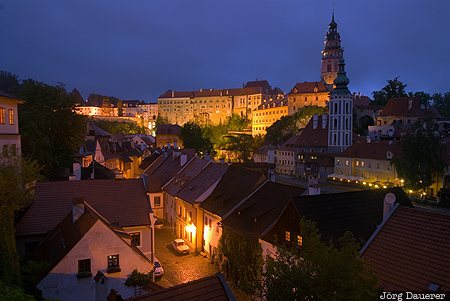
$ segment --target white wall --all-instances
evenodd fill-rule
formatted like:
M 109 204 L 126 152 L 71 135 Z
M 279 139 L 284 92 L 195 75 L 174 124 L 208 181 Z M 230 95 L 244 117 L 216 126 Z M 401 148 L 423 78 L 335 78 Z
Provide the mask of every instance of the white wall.
M 134 289 L 123 285 L 129 274 L 135 269 L 143 273 L 147 273 L 152 270 L 152 266 L 150 262 L 145 259 L 133 250 L 108 227 L 102 221 L 97 221 L 84 237 L 79 242 L 37 286 L 42 292 L 44 298 L 57 299 L 64 301 L 95 301 L 96 289 L 96 283 L 93 278 L 98 271 L 102 271 L 108 278 L 104 285 L 107 285 L 106 292 L 109 293 L 112 288 L 116 289 L 125 299 L 134 295 Z M 92 277 L 79 279 L 76 276 L 78 272 L 78 260 L 88 259 L 91 258 L 91 267 Z M 122 272 L 107 274 L 107 256 L 119 254 L 119 264 Z

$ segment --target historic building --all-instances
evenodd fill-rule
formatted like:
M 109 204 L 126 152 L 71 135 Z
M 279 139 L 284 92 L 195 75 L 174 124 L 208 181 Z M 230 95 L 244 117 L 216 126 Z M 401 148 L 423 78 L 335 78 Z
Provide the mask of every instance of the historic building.
M 290 116 L 303 107 L 308 106 L 317 106 L 326 107 L 328 102 L 331 90 L 332 89 L 323 82 L 305 82 L 301 83 L 297 83 L 291 90 L 288 95 L 288 111 Z
M 283 98 L 284 99 L 271 99 L 268 101 L 264 101 L 257 109 L 253 111 L 252 116 L 252 136 L 262 135 L 266 135 L 266 129 L 272 125 L 275 122 L 280 119 L 284 116 L 288 115 L 287 99 Z
M 346 76 L 344 59 L 341 59 L 339 63 L 339 69 L 337 76 L 334 80 L 335 87 L 332 92 L 329 103 L 329 116 L 328 139 L 328 144 L 330 148 L 333 148 L 337 151 L 342 151 L 352 145 L 353 100 L 353 96 L 350 92 L 347 86 L 350 80 Z
M 171 124 L 183 125 L 188 122 L 192 121 L 203 124 L 217 124 L 226 122 L 227 118 L 234 114 L 251 119 L 253 111 L 257 109 L 260 105 L 272 99 L 277 99 L 285 97 L 281 90 L 277 88 L 272 89 L 266 80 L 247 82 L 242 88 L 226 89 L 202 89 L 195 91 L 179 91 L 169 90 L 159 96 L 158 101 L 159 111 L 159 115 Z
M 328 27 L 328 29 L 324 43 L 324 48 L 321 53 L 322 55 L 321 66 L 321 76 L 323 81 L 328 85 L 333 85 L 339 71 L 339 63 L 342 58 L 343 60 L 343 49 L 341 46 L 341 42 L 340 35 L 337 29 L 337 24 L 334 19 L 334 13 L 333 11 L 332 19 Z
M 0 145 L 2 152 L 0 157 L 3 159 L 10 157 L 15 157 L 21 155 L 21 140 L 19 132 L 18 119 L 18 104 L 22 104 L 22 101 L 12 96 L 0 91 Z

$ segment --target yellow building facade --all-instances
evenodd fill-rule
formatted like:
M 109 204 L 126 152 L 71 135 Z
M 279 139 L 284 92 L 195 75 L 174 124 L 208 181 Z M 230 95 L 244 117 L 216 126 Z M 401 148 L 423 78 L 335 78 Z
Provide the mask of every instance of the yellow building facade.
M 287 99 L 280 99 L 282 100 L 269 101 L 262 104 L 258 107 L 258 109 L 253 111 L 252 116 L 252 136 L 262 135 L 266 135 L 266 129 L 274 123 L 279 120 L 284 116 L 288 115 Z

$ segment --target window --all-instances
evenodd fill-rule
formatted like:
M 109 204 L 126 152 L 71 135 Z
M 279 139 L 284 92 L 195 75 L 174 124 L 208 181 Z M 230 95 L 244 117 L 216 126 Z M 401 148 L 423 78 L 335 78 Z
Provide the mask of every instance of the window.
M 8 145 L 3 145 L 3 157 L 8 157 Z
M 290 242 L 290 232 L 289 231 L 285 231 L 285 240 L 289 242 Z
M 179 209 L 178 216 L 181 217 L 182 215 L 182 208 L 180 204 Z
M 193 219 L 193 215 L 192 211 L 189 211 L 189 221 L 192 221 Z
M 298 247 L 302 247 L 303 241 L 302 236 L 298 235 L 297 236 L 297 245 Z
M 161 200 L 160 196 L 155 196 L 154 199 L 154 204 L 155 208 L 156 206 L 160 206 L 161 204 Z
M 119 257 L 119 255 L 117 254 L 115 255 L 109 255 L 107 258 L 108 269 L 107 270 L 108 273 L 119 272 L 120 272 Z
M 132 232 L 134 233 L 129 233 L 129 234 L 132 238 L 132 242 L 131 240 L 132 245 L 136 246 L 140 246 L 141 245 L 140 232 Z
M 5 124 L 5 110 L 4 108 L 0 108 L 0 124 Z
M 89 259 L 84 259 L 82 260 L 78 260 L 78 272 L 77 277 L 80 278 L 92 277 L 91 268 L 91 260 Z
M 9 124 L 12 125 L 14 124 L 14 111 L 11 109 L 9 109 Z

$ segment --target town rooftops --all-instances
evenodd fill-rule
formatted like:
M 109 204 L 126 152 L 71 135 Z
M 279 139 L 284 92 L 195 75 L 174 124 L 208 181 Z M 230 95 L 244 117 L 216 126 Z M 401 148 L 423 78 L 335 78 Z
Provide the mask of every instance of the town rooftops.
M 292 198 L 299 196 L 306 190 L 300 187 L 290 186 L 273 182 L 267 181 L 257 189 L 254 193 L 249 195 L 241 205 L 230 215 L 224 219 L 222 223 L 224 227 L 232 229 L 235 232 L 251 239 L 257 239 L 274 223 L 279 219 L 284 209 Z
M 331 240 L 336 244 L 346 231 L 350 231 L 359 242 L 363 246 L 374 232 L 379 224 L 383 221 L 384 198 L 389 191 L 394 194 L 396 198 L 396 202 L 408 206 L 412 206 L 404 191 L 400 188 L 394 188 L 390 189 L 379 189 L 340 193 L 295 197 L 293 201 L 296 208 L 300 216 L 315 222 L 321 235 L 323 240 L 327 242 Z
M 64 181 L 59 181 L 37 182 L 35 189 L 35 195 L 32 204 L 18 224 L 16 228 L 16 235 L 18 236 L 46 234 L 50 231 L 65 217 L 67 213 L 72 207 L 73 200 L 77 198 L 83 198 L 98 212 L 103 216 L 111 223 L 118 226 L 123 227 L 143 225 L 150 225 L 149 215 L 152 211 L 150 207 L 144 187 L 143 181 L 139 179 L 133 180 L 111 180 L 106 180 Z
M 127 299 L 129 301 L 204 301 L 235 301 L 235 298 L 223 276 L 219 272 L 216 275 L 203 278 L 164 289 L 151 293 L 148 295 Z
M 181 188 L 176 194 L 178 198 L 183 200 L 192 204 L 195 202 L 203 202 L 205 193 L 216 183 L 220 180 L 223 175 L 227 170 L 229 166 L 226 164 L 218 164 L 213 162 L 209 162 L 201 171 Z
M 48 263 L 50 266 L 48 270 L 49 271 L 55 267 L 86 234 L 97 221 L 101 221 L 117 235 L 123 240 L 123 237 L 128 235 L 119 229 L 110 225 L 111 224 L 86 202 L 82 202 L 83 212 L 77 220 L 73 221 L 73 214 L 71 208 L 67 211 L 68 213 L 63 219 L 46 237 L 35 249 L 32 254 L 32 258 L 37 261 L 42 261 Z M 149 261 L 145 255 L 136 247 L 131 245 L 124 241 L 129 247 L 133 249 L 136 253 L 147 261 Z
M 221 217 L 225 216 L 228 212 L 247 196 L 263 183 L 266 179 L 265 175 L 262 172 L 233 165 L 230 165 L 213 191 L 202 203 L 200 207 L 209 212 Z
M 393 116 L 416 117 L 424 118 L 427 117 L 434 118 L 438 118 L 443 117 L 432 107 L 425 108 L 421 106 L 419 98 L 415 97 L 398 97 L 390 99 L 380 113 L 379 116 Z
M 161 155 L 159 151 L 153 151 L 153 153 L 142 160 L 142 161 L 139 167 L 140 167 L 141 170 L 145 170 Z
M 362 256 L 371 267 L 382 289 L 386 291 L 450 291 L 450 258 L 448 254 L 450 247 L 450 215 L 420 208 L 414 208 L 399 206 L 365 249 Z
M 309 121 L 305 128 L 298 135 L 294 135 L 285 142 L 284 147 L 287 148 L 292 148 L 305 146 L 306 147 L 328 147 L 328 115 L 324 114 L 325 115 L 314 115 Z
M 342 152 L 336 155 L 336 157 L 355 158 L 369 159 L 378 160 L 391 160 L 400 153 L 400 145 L 391 141 L 383 141 L 369 143 L 366 141 L 361 141 L 353 144 L 348 148 Z
M 288 101 L 287 98 L 282 98 L 284 99 L 272 99 L 268 101 L 264 102 L 260 105 L 258 106 L 258 110 L 268 109 L 271 108 L 275 108 L 279 107 L 286 106 L 288 105 Z
M 202 159 L 198 157 L 194 157 L 177 172 L 179 173 L 176 174 L 164 185 L 163 190 L 175 197 L 177 192 L 181 190 L 183 186 L 198 174 L 209 162 L 208 160 Z
M 317 93 L 330 92 L 325 83 L 320 81 L 321 82 L 308 82 L 296 83 L 289 93 L 290 94 L 312 93 Z

